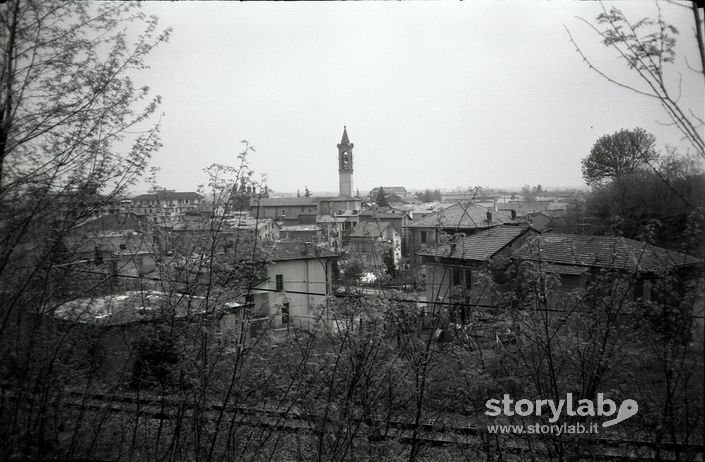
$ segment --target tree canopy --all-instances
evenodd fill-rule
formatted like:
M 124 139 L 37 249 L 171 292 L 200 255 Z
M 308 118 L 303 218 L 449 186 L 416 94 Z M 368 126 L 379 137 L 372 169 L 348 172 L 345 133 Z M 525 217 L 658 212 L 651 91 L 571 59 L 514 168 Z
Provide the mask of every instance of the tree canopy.
M 634 171 L 641 166 L 647 165 L 659 157 L 655 149 L 655 137 L 639 127 L 632 130 L 624 129 L 609 135 L 604 135 L 596 141 L 587 157 L 582 160 L 582 175 L 588 185 L 597 185 L 607 180 L 621 177 Z
M 383 187 L 380 187 L 376 197 L 375 201 L 378 206 L 388 206 L 388 203 L 386 198 L 386 194 Z

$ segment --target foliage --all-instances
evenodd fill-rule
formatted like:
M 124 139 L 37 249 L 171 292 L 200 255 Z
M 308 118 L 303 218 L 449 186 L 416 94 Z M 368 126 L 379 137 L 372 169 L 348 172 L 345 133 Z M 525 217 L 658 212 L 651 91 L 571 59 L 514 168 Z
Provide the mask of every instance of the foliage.
M 364 265 L 358 260 L 354 258 L 348 258 L 338 262 L 338 266 L 341 276 L 340 282 L 346 287 L 355 286 L 360 284 L 364 271 Z
M 523 186 L 521 190 L 521 194 L 523 198 L 523 200 L 528 201 L 535 201 L 543 192 L 542 186 L 540 184 L 533 187 L 527 184 Z
M 441 193 L 439 189 L 430 190 L 432 189 L 426 189 L 422 192 L 416 192 L 416 196 L 420 201 L 425 203 L 437 201 L 441 201 Z
M 659 157 L 655 149 L 655 137 L 639 127 L 632 130 L 623 129 L 613 134 L 600 137 L 593 146 L 589 155 L 582 160 L 582 171 L 583 177 L 588 185 L 599 185 L 605 181 L 620 178 L 633 172 L 643 166 L 652 165 Z
M 375 201 L 378 206 L 382 207 L 386 207 L 389 205 L 386 198 L 386 194 L 383 187 L 380 187 L 376 196 Z
M 131 382 L 131 386 L 135 388 L 143 388 L 156 385 L 162 387 L 175 384 L 174 367 L 179 362 L 179 355 L 174 337 L 170 335 L 162 330 L 157 330 L 153 336 L 139 338 L 136 344 L 135 363 L 134 361 Z
M 703 248 L 702 238 L 696 237 L 689 231 L 689 227 L 700 219 L 705 203 L 705 175 L 672 175 L 667 184 L 655 172 L 641 171 L 618 179 L 607 185 L 588 194 L 585 199 L 583 212 L 589 220 L 589 231 L 599 234 L 617 233 L 633 239 L 645 240 L 664 247 L 701 256 Z M 574 208 L 570 213 L 575 219 L 579 210 Z
M 394 260 L 394 248 L 387 248 L 382 255 L 382 259 L 386 269 L 387 274 L 392 278 L 395 278 L 397 274 L 397 267 Z
M 586 20 L 582 20 L 600 36 L 604 45 L 613 50 L 624 61 L 641 83 L 641 86 L 631 85 L 614 79 L 604 72 L 586 56 L 568 31 L 569 36 L 577 51 L 591 69 L 613 84 L 640 94 L 657 100 L 674 127 L 677 128 L 699 157 L 705 158 L 705 141 L 702 135 L 703 120 L 680 99 L 680 78 L 668 73 L 669 68 L 676 60 L 676 37 L 679 31 L 664 19 L 658 2 L 656 2 L 657 14 L 654 18 L 646 17 L 635 21 L 626 17 L 622 11 L 614 7 L 607 9 L 603 4 L 603 12 L 596 17 L 596 25 Z M 705 78 L 705 40 L 703 36 L 703 22 L 696 3 L 690 3 L 693 12 L 695 35 L 701 68 L 693 71 Z

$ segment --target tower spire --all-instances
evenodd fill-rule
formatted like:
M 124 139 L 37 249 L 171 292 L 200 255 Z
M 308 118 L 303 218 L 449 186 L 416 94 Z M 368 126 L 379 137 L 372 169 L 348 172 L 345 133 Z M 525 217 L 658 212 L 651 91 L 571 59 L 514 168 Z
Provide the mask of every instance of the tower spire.
M 342 137 L 341 142 L 340 144 L 344 145 L 348 145 L 349 144 L 349 140 L 346 128 L 346 125 L 344 125 L 344 129 Z

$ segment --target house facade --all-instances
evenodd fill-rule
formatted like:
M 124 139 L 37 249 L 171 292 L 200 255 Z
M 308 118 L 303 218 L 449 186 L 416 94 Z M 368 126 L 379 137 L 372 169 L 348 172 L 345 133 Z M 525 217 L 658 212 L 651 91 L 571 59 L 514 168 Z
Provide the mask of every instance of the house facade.
M 286 219 L 298 222 L 298 218 L 299 214 L 308 213 L 318 213 L 318 199 L 311 197 L 292 197 L 270 198 L 258 198 L 256 197 L 251 200 L 250 208 L 250 212 L 252 216 L 260 218 L 270 218 L 279 221 Z
M 501 225 L 477 231 L 471 235 L 457 234 L 451 237 L 449 243 L 427 248 L 418 252 L 426 269 L 426 300 L 438 303 L 460 323 L 466 320 L 468 310 L 475 306 L 485 307 L 494 304 L 493 296 L 486 281 L 482 280 L 479 276 L 493 258 L 510 256 L 523 246 L 528 239 L 537 234 L 535 230 L 525 227 Z M 456 303 L 455 312 L 449 307 Z
M 420 252 L 435 247 L 442 243 L 442 235 L 451 235 L 459 233 L 470 235 L 483 230 L 506 224 L 514 224 L 510 214 L 496 211 L 471 203 L 457 203 L 448 207 L 425 216 L 406 225 L 408 240 L 409 256 L 408 263 L 417 281 L 423 282 L 425 275 L 425 270 Z
M 540 231 L 547 230 L 556 226 L 561 226 L 565 224 L 567 215 L 567 212 L 563 210 L 548 210 L 544 211 L 534 212 L 528 214 L 527 219 L 528 223 L 534 228 Z
M 334 252 L 314 245 L 310 243 L 281 241 L 276 243 L 267 249 L 271 261 L 267 266 L 263 281 L 252 288 L 251 297 L 256 315 L 267 319 L 274 328 L 302 327 L 304 328 L 313 327 L 325 313 L 328 296 L 332 294 L 332 265 L 337 256 Z
M 90 217 L 76 224 L 64 239 L 70 263 L 91 263 L 99 269 L 109 275 L 144 276 L 156 270 L 156 262 L 159 249 L 154 240 L 153 228 L 145 217 L 141 217 L 134 214 L 108 214 L 97 217 Z
M 391 257 L 394 268 L 399 268 L 401 261 L 401 236 L 389 222 L 379 222 L 361 222 L 352 232 L 349 237 L 349 250 L 353 257 L 359 259 L 366 269 L 373 270 L 385 267 L 385 256 Z
M 198 210 L 203 200 L 203 196 L 195 192 L 179 192 L 172 190 L 160 190 L 151 193 L 139 195 L 131 198 L 130 211 L 138 215 L 147 217 L 152 222 L 159 223 L 181 221 L 185 219 L 186 213 Z
M 280 236 L 282 240 L 288 240 L 317 243 L 321 241 L 322 237 L 322 231 L 320 227 L 316 225 L 294 225 L 290 226 L 282 226 L 280 230 Z

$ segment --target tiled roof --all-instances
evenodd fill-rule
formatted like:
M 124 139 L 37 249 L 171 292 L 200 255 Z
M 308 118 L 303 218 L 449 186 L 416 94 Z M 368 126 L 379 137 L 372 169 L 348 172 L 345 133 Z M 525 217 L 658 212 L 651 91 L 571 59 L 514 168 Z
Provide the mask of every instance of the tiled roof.
M 297 260 L 302 259 L 321 258 L 336 257 L 337 254 L 325 248 L 318 247 L 311 243 L 308 243 L 308 247 L 305 242 L 291 241 L 279 241 L 270 246 L 266 246 L 264 250 L 270 252 L 270 257 L 272 261 Z
M 282 226 L 280 229 L 281 232 L 306 232 L 319 231 L 322 229 L 315 225 L 292 225 L 288 226 Z
M 318 204 L 318 199 L 311 197 L 281 197 L 277 198 L 253 198 L 251 202 L 251 206 L 257 206 L 258 202 L 260 207 L 295 206 L 312 206 Z
M 188 192 L 166 191 L 160 191 L 156 193 L 151 193 L 139 195 L 130 199 L 133 201 L 162 200 L 172 200 L 195 199 L 201 199 L 204 197 L 199 194 L 195 192 Z
M 180 318 L 205 314 L 205 297 L 174 293 L 170 294 L 156 291 L 131 291 L 120 294 L 94 298 L 86 298 L 68 302 L 58 307 L 55 312 L 55 317 L 73 322 L 101 325 L 105 326 L 154 321 L 174 316 Z M 236 303 L 228 302 L 217 308 L 217 310 L 230 310 L 237 309 L 243 306 Z
M 497 206 L 499 210 L 505 211 L 514 210 L 517 214 L 521 215 L 525 215 L 529 213 L 547 210 L 550 203 L 550 201 L 511 201 L 507 203 L 498 203 Z
M 278 226 L 274 220 L 270 218 L 258 218 L 240 217 L 238 218 L 227 220 L 228 226 L 241 229 L 249 229 L 251 230 L 255 228 L 260 229 L 269 225 Z
M 355 217 L 359 216 L 359 211 L 355 210 L 340 210 L 342 211 L 337 211 L 335 214 L 336 217 Z
M 528 231 L 528 228 L 523 228 L 516 226 L 499 226 L 483 230 L 469 236 L 463 236 L 457 239 L 454 244 L 446 244 L 418 252 L 417 255 L 428 256 L 434 256 L 454 259 L 478 261 L 485 261 L 489 259 L 521 235 Z
M 533 216 L 536 215 L 541 214 L 547 217 L 553 218 L 557 218 L 566 217 L 567 215 L 567 211 L 563 210 L 543 210 L 545 211 L 541 211 L 529 213 L 529 216 Z
M 495 211 L 472 203 L 466 204 L 458 203 L 444 209 L 426 216 L 409 224 L 407 227 L 416 228 L 467 229 L 487 228 L 504 224 L 512 223 L 511 215 L 505 212 Z M 487 214 L 489 211 L 492 215 L 491 223 L 487 221 Z
M 408 215 L 408 212 L 401 210 L 395 209 L 388 207 L 378 207 L 362 211 L 358 214 L 362 217 L 368 217 L 376 219 L 401 219 Z
M 358 224 L 350 235 L 351 239 L 353 237 L 374 238 L 382 236 L 386 229 L 392 225 L 388 222 L 380 221 L 382 222 L 362 222 Z
M 406 194 L 407 192 L 406 188 L 402 186 L 381 186 L 384 190 L 386 194 L 390 194 L 394 193 L 399 194 Z M 373 188 L 370 192 L 370 195 L 373 195 L 379 191 L 380 187 L 375 187 L 377 188 Z
M 699 264 L 701 260 L 688 255 L 654 246 L 647 243 L 621 237 L 609 236 L 597 236 L 550 233 L 534 237 L 517 251 L 516 256 L 527 260 L 540 261 L 556 265 L 571 265 L 598 268 L 659 273 L 664 270 Z
M 342 223 L 346 221 L 346 217 L 337 217 L 337 218 L 330 215 L 322 215 L 317 218 L 317 223 Z
M 341 195 L 337 195 L 339 196 L 326 196 L 316 197 L 317 201 L 322 202 L 342 202 L 357 201 L 361 201 L 361 199 L 356 197 Z
M 126 214 L 105 214 L 98 217 L 94 216 L 80 222 L 74 226 L 74 228 L 83 231 L 98 231 L 135 229 L 146 225 L 146 218 L 130 213 Z

